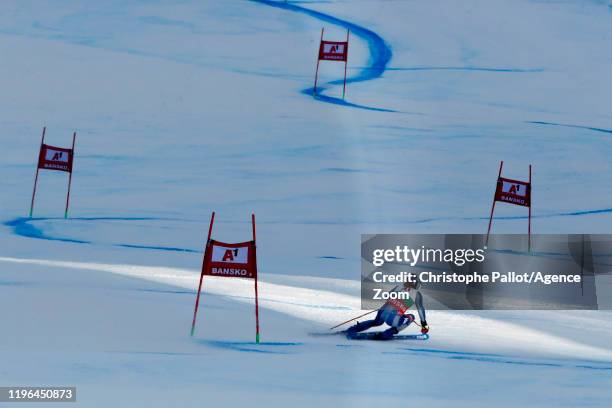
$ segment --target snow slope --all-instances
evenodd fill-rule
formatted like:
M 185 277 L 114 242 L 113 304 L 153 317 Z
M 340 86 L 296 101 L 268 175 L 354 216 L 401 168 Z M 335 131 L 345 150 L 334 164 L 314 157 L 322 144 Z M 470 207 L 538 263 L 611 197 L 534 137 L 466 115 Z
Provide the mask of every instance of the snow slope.
M 0 126 L 3 154 L 0 211 L 0 313 L 5 328 L 0 345 L 0 384 L 77 384 L 79 406 L 168 406 L 178 398 L 180 407 L 218 404 L 370 406 L 377 403 L 477 406 L 607 406 L 611 398 L 612 316 L 609 312 L 430 312 L 431 337 L 427 342 L 357 343 L 336 337 L 311 335 L 359 313 L 359 233 L 484 232 L 498 162 L 505 159 L 508 177 L 525 178 L 529 162 L 534 166 L 534 232 L 608 232 L 612 198 L 605 190 L 612 125 L 608 99 L 612 92 L 610 43 L 612 10 L 604 1 L 377 1 L 373 0 L 289 2 L 231 0 L 224 2 L 7 2 L 0 18 L 0 85 L 4 95 Z M 263 345 L 253 344 L 252 282 L 206 279 L 196 337 L 187 336 L 209 215 L 217 210 L 216 239 L 232 242 L 250 237 L 249 213 L 257 213 Z M 67 145 L 72 130 L 78 131 L 70 220 L 61 218 L 66 179 L 65 174 L 41 173 L 35 219 L 26 219 L 37 147 L 43 124 L 50 144 Z M 352 34 L 346 102 L 341 100 L 341 64 L 321 63 L 322 96 L 311 98 L 317 42 L 323 25 L 329 38 L 343 38 L 348 27 Z M 496 232 L 524 232 L 526 214 L 519 208 L 500 207 Z

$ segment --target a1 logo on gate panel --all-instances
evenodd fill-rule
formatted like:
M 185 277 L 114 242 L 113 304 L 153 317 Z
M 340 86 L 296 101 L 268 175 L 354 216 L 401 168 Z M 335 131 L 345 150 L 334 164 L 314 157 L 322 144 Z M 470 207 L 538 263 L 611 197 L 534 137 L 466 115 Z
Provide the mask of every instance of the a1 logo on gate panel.
M 211 262 L 221 262 L 237 264 L 248 264 L 248 254 L 249 248 L 248 246 L 235 248 L 226 247 L 215 245 L 212 248 L 212 253 Z
M 57 162 L 68 163 L 69 159 L 69 155 L 67 152 L 51 149 L 53 148 L 47 148 L 45 154 L 45 160 L 48 161 Z

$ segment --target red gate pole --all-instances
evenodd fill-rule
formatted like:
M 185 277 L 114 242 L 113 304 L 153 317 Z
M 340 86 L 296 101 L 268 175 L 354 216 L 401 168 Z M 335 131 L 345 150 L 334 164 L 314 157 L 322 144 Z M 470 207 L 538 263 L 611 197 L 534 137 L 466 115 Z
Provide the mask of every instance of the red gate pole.
M 208 236 L 205 248 L 203 259 L 202 267 L 197 294 L 194 311 L 191 330 L 191 336 L 193 336 L 195 328 L 197 314 L 199 303 L 200 295 L 202 286 L 205 267 L 206 257 L 207 252 L 209 247 L 214 220 L 215 214 L 213 210 L 211 217 L 211 219 L 208 232 Z
M 255 307 L 256 327 L 256 343 L 259 344 L 260 342 L 259 322 L 258 305 L 258 273 L 256 273 L 255 278 L 255 282 L 254 286 L 255 292 Z M 255 216 L 256 215 L 252 214 L 252 224 L 253 240 L 256 249 L 256 233 L 255 220 Z
M 314 86 L 313 91 L 313 96 L 316 96 L 316 90 L 317 86 L 318 74 L 320 59 L 320 53 L 323 36 L 324 30 L 324 26 L 321 31 L 321 37 L 320 41 L 319 50 L 317 54 L 317 62 L 316 69 Z
M 528 209 L 529 213 L 528 218 L 528 252 L 531 252 L 531 212 L 532 212 L 531 208 L 532 202 L 531 203 L 532 195 L 532 190 L 531 186 L 532 176 L 531 163 L 529 166 L 529 205 Z
M 487 235 L 485 245 L 485 247 L 488 246 L 488 242 L 491 228 L 492 224 L 492 219 L 493 217 L 496 200 L 495 199 L 495 195 L 497 191 L 497 187 L 499 180 L 501 176 L 503 164 L 503 159 L 500 163 L 499 171 L 498 175 L 498 179 L 496 183 L 496 188 L 494 194 L 492 206 L 490 214 L 490 218 L 488 226 Z
M 343 93 L 343 100 L 345 97 L 346 82 L 347 72 L 348 54 L 349 38 L 349 34 L 350 30 L 348 28 L 347 30 L 346 51 L 345 67 L 344 74 Z
M 39 172 L 39 164 L 37 161 L 36 168 L 36 172 L 33 190 L 31 201 L 31 206 L 29 214 L 29 217 L 32 218 L 34 204 L 37 185 L 37 183 Z M 39 158 L 40 160 L 40 156 L 44 142 L 45 135 L 46 131 L 46 127 L 47 126 L 43 127 L 41 143 L 39 151 Z
M 71 170 L 69 174 L 68 188 L 66 201 L 65 214 L 65 219 L 67 218 L 69 205 L 69 201 L 71 188 L 71 184 L 72 174 L 74 163 L 74 151 L 76 135 L 76 132 L 74 132 L 73 135 L 71 159 L 72 161 L 71 166 Z

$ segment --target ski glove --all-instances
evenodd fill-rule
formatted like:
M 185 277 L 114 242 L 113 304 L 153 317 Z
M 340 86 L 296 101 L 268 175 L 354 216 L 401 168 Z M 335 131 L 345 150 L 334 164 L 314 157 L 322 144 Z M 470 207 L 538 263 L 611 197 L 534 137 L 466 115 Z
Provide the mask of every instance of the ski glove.
M 424 334 L 428 333 L 429 329 L 428 325 L 426 321 L 422 321 L 421 324 L 421 333 Z

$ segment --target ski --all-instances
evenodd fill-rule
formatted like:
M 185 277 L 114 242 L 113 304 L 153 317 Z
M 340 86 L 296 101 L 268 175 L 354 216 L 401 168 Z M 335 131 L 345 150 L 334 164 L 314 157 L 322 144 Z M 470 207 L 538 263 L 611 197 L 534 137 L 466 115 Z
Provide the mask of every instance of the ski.
M 352 334 L 350 337 L 346 336 L 351 340 L 375 340 L 379 341 L 402 340 L 425 340 L 429 339 L 429 334 L 420 334 L 400 335 L 396 335 L 389 339 L 384 340 L 376 336 L 380 333 L 374 332 L 369 332 L 367 333 L 358 333 Z
M 418 333 L 420 334 L 406 335 L 397 335 L 393 337 L 393 340 L 428 340 L 429 338 L 429 334 L 424 333 L 426 334 Z
M 377 332 L 368 332 L 364 333 L 355 333 L 348 337 L 347 338 L 351 340 L 375 340 L 386 341 L 381 339 L 376 338 Z M 420 334 L 395 335 L 390 340 L 428 340 L 430 335 L 424 334 L 418 333 Z M 341 335 L 346 336 L 348 331 L 344 330 L 345 331 L 325 332 L 319 332 L 309 333 L 309 335 L 317 337 L 325 337 Z

